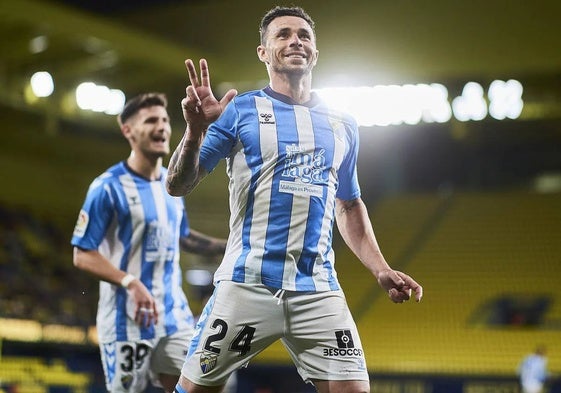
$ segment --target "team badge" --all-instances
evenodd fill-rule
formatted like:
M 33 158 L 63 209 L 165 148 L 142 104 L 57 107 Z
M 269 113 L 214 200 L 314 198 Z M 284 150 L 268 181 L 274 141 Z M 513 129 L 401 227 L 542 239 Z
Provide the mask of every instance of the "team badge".
M 78 237 L 82 237 L 83 236 L 88 225 L 89 220 L 89 216 L 87 212 L 83 210 L 80 211 L 80 212 L 75 226 L 73 235 Z
M 215 368 L 217 361 L 217 356 L 218 355 L 207 352 L 206 352 L 201 355 L 200 360 L 200 366 L 203 373 L 204 374 L 208 373 L 209 372 Z
M 121 383 L 124 389 L 129 390 L 132 384 L 133 380 L 133 376 L 131 375 L 125 375 L 121 377 Z

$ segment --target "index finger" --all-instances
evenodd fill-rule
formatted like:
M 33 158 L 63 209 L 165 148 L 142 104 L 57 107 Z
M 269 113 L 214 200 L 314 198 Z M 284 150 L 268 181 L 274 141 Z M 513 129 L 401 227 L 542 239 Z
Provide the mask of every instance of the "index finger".
M 199 85 L 199 81 L 194 63 L 191 59 L 187 59 L 185 62 L 186 67 L 188 72 L 190 82 L 194 87 L 198 87 Z
M 423 289 L 421 285 L 420 285 L 414 280 L 410 277 L 409 276 L 406 280 L 406 285 L 410 287 L 415 293 L 415 298 L 417 302 L 420 302 L 422 298 L 423 294 Z
M 404 280 L 405 284 L 404 285 L 409 288 L 415 292 L 415 298 L 417 302 L 420 302 L 422 298 L 423 294 L 423 290 L 422 286 L 415 281 L 412 277 L 404 273 L 400 272 L 398 272 L 400 277 Z

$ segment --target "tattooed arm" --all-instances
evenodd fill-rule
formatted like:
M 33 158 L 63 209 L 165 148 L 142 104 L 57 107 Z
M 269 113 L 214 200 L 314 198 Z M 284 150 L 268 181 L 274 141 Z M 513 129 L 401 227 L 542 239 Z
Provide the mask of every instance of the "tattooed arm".
M 209 256 L 219 255 L 224 254 L 226 247 L 226 240 L 209 236 L 200 232 L 190 229 L 189 235 L 180 239 L 181 248 L 185 251 L 197 254 Z
M 381 251 L 377 241 L 369 218 L 367 209 L 361 198 L 347 201 L 338 199 L 336 201 L 336 218 L 339 231 L 345 242 L 348 246 L 363 264 L 376 278 L 380 286 L 385 290 L 392 301 L 400 303 L 409 299 L 412 291 L 414 291 L 416 300 L 420 301 L 422 294 L 422 287 L 409 276 L 406 274 L 392 269 L 386 261 Z
M 205 170 L 199 166 L 199 152 L 202 141 L 191 141 L 189 138 L 190 134 L 190 127 L 188 126 L 179 144 L 175 150 L 170 160 L 168 167 L 168 173 L 166 179 L 166 187 L 169 194 L 175 196 L 182 196 L 188 194 L 207 174 Z M 204 132 L 201 134 L 204 136 Z

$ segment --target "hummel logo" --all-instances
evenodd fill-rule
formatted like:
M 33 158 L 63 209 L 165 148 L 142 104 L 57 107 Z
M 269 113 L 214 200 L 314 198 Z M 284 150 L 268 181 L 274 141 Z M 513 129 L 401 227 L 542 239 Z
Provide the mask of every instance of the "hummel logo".
M 259 117 L 261 118 L 259 120 L 260 124 L 273 124 L 276 122 L 273 120 L 271 120 L 273 116 L 273 114 L 269 113 L 260 113 Z

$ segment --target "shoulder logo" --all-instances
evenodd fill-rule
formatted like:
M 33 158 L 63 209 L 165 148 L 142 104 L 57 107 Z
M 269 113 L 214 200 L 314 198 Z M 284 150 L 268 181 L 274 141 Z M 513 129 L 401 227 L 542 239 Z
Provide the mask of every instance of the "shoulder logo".
M 80 212 L 74 229 L 73 236 L 79 237 L 83 236 L 85 232 L 89 222 L 89 217 L 88 213 L 84 210 L 82 209 Z
M 262 124 L 275 124 L 275 121 L 272 113 L 260 113 L 259 116 L 259 123 Z

